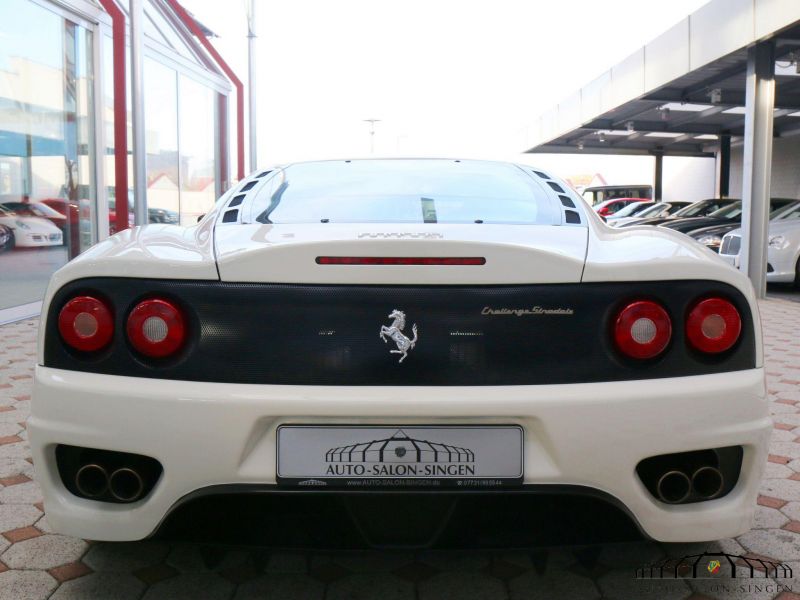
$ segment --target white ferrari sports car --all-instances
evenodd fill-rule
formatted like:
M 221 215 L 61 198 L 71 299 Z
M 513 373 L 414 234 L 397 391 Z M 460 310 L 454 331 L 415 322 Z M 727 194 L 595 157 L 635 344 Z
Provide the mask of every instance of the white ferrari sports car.
M 176 521 L 210 524 L 267 519 L 262 541 L 310 526 L 305 542 L 331 531 L 341 540 L 360 538 L 367 544 L 429 545 L 452 539 L 471 546 L 518 544 L 523 534 L 536 532 L 532 520 L 569 498 L 584 498 L 620 512 L 646 536 L 663 541 L 709 540 L 733 536 L 751 528 L 770 433 L 758 308 L 748 279 L 681 233 L 658 228 L 611 229 L 564 182 L 537 168 L 489 161 L 430 159 L 366 159 L 297 163 L 253 175 L 225 194 L 195 227 L 152 224 L 119 233 L 93 247 L 53 275 L 43 304 L 30 433 L 34 461 L 49 523 L 57 532 L 97 540 L 136 540 L 153 535 Z M 561 525 L 563 531 L 590 514 L 584 504 Z

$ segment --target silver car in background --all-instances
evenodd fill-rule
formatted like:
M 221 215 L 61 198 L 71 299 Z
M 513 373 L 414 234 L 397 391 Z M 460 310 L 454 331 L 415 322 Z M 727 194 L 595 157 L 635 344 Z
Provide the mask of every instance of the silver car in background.
M 767 282 L 773 282 L 794 283 L 800 287 L 800 203 L 796 203 L 781 214 L 772 219 L 769 226 L 767 264 Z M 719 256 L 737 268 L 740 267 L 741 229 L 735 229 L 724 236 L 722 242 Z
M 617 227 L 643 219 L 652 218 L 666 217 L 691 204 L 690 202 L 682 201 L 674 201 L 670 202 L 646 203 L 632 204 L 606 219 L 608 226 Z

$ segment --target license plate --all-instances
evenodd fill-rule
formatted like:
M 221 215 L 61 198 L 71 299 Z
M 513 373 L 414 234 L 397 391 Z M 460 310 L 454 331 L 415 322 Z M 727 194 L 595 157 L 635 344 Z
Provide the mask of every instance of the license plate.
M 523 474 L 523 429 L 517 425 L 413 426 L 338 426 L 285 425 L 279 427 L 277 433 L 277 471 L 279 483 L 309 487 L 341 486 L 346 487 L 414 487 L 447 486 L 467 488 L 482 488 L 521 483 Z

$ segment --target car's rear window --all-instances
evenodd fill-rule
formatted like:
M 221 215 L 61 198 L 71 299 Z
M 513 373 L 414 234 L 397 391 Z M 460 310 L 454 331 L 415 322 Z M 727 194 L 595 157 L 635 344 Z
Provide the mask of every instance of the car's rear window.
M 543 187 L 521 168 L 509 163 L 428 159 L 424 160 L 405 159 L 401 160 L 365 160 L 310 162 L 291 165 L 279 171 L 258 192 L 253 201 L 251 215 L 254 220 L 265 223 L 501 223 L 526 224 L 560 224 L 562 219 L 560 205 Z

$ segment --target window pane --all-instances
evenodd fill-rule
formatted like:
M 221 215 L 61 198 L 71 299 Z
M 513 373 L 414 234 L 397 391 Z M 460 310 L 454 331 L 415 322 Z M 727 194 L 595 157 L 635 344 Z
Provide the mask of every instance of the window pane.
M 555 209 L 549 195 L 523 170 L 511 164 L 481 161 L 425 160 L 356 160 L 352 161 L 325 161 L 291 165 L 273 178 L 272 193 L 260 193 L 255 202 L 253 214 L 262 222 L 285 223 L 342 222 L 446 223 L 497 223 L 552 224 L 561 223 L 561 211 Z
M 180 205 L 178 157 L 177 75 L 176 71 L 146 57 L 144 64 L 144 82 L 146 145 L 148 222 L 177 224 Z
M 40 6 L 26 0 L 2 0 L 0 6 L 0 159 L 0 309 L 41 300 L 51 274 L 92 242 L 95 236 L 91 211 L 92 154 L 90 121 L 91 95 L 90 33 Z
M 215 91 L 185 76 L 180 75 L 180 185 L 181 191 L 180 222 L 184 225 L 194 225 L 197 221 L 197 217 L 207 212 L 213 205 L 216 199 L 215 178 L 215 123 L 217 111 L 215 109 Z

